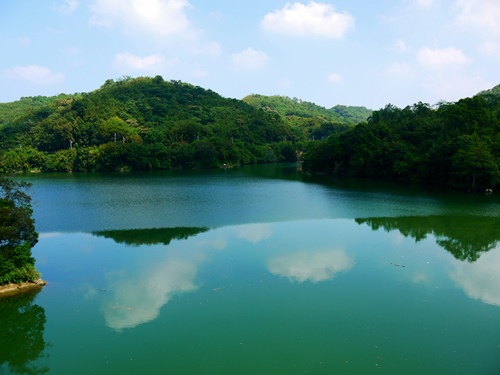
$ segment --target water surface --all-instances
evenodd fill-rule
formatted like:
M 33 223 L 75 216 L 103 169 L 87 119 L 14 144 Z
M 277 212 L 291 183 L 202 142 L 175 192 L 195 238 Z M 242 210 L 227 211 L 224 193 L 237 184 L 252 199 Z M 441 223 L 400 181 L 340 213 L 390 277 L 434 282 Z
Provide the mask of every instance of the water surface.
M 51 373 L 55 374 L 160 373 L 187 374 L 372 374 L 495 374 L 500 372 L 500 208 L 497 196 L 463 195 L 455 192 L 365 181 L 305 181 L 295 166 L 261 166 L 227 170 L 105 175 L 29 175 L 33 186 L 35 215 L 41 235 L 33 254 L 48 284 L 40 293 L 0 300 L 1 348 L 9 348 L 0 359 L 0 373 Z

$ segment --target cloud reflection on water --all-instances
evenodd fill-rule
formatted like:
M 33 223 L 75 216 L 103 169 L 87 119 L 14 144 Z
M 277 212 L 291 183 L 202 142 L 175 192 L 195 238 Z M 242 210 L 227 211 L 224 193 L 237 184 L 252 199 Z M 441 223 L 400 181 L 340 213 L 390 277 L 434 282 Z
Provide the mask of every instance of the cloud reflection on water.
M 288 278 L 291 281 L 303 282 L 308 281 L 315 283 L 328 280 L 333 279 L 338 272 L 347 271 L 352 268 L 355 262 L 342 248 L 336 250 L 332 250 L 313 252 L 298 252 L 280 256 L 270 259 L 267 263 L 268 270 L 273 274 Z
M 199 233 L 206 232 L 206 230 L 194 230 L 197 228 L 188 228 L 194 237 L 188 243 L 180 240 L 186 240 L 187 236 L 168 237 L 174 232 L 185 233 L 185 228 L 176 228 L 172 229 L 135 230 L 100 232 L 96 235 L 113 238 L 118 247 L 133 245 L 136 249 L 142 246 L 154 247 L 141 254 L 133 264 L 133 268 L 122 268 L 111 271 L 106 275 L 108 280 L 106 288 L 100 290 L 105 292 L 103 304 L 101 308 L 107 326 L 118 331 L 135 327 L 141 324 L 154 320 L 159 316 L 161 308 L 166 304 L 176 295 L 197 290 L 198 286 L 195 281 L 200 265 L 205 262 L 210 254 L 210 250 L 222 251 L 227 245 L 227 239 L 221 235 L 207 237 L 197 237 Z
M 242 225 L 237 228 L 237 237 L 240 238 L 245 239 L 249 241 L 254 244 L 266 239 L 270 238 L 272 234 L 272 231 L 269 225 L 265 224 L 251 224 L 247 225 Z
M 486 253 L 482 254 L 478 260 L 472 263 L 468 262 L 456 262 L 454 271 L 450 273 L 451 279 L 464 290 L 464 291 L 470 298 L 479 300 L 488 304 L 500 306 L 500 245 Z
M 194 281 L 197 273 L 199 264 L 202 260 L 201 256 L 188 259 L 168 259 L 158 264 L 153 264 L 140 270 L 132 276 L 128 273 L 123 272 L 118 276 L 113 274 L 113 279 L 109 284 L 109 295 L 103 306 L 103 314 L 108 327 L 118 330 L 132 328 L 138 325 L 152 320 L 158 317 L 161 307 L 167 303 L 175 294 L 193 291 L 198 288 Z

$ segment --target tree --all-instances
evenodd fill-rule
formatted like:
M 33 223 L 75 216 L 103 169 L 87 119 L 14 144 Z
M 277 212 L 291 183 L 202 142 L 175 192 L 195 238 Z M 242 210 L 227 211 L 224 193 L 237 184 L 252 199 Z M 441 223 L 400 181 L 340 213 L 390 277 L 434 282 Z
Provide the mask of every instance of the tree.
M 34 265 L 35 261 L 31 254 L 31 249 L 38 241 L 38 233 L 35 231 L 34 220 L 32 216 L 31 198 L 27 193 L 30 184 L 23 182 L 18 182 L 2 175 L 0 178 L 0 285 L 11 283 L 18 283 L 28 281 L 34 281 L 40 278 L 40 273 L 36 270 Z
M 471 137 L 468 135 L 459 137 L 458 140 L 460 147 L 452 158 L 452 172 L 456 179 L 456 183 L 461 184 L 470 191 L 475 191 L 479 190 L 483 191 L 488 188 L 493 188 L 498 182 L 500 175 L 495 159 L 489 151 L 489 146 L 474 133 Z

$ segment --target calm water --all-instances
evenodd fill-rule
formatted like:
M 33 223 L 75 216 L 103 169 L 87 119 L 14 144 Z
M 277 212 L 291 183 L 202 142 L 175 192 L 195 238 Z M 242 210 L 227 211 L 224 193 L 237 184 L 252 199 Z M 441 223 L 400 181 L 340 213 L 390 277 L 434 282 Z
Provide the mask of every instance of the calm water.
M 33 252 L 47 285 L 40 293 L 0 299 L 0 374 L 21 373 L 87 374 L 500 374 L 500 200 L 497 195 L 484 196 L 365 181 L 304 181 L 294 166 L 256 166 L 225 170 L 129 174 L 35 175 L 23 176 L 32 183 L 34 211 L 40 240 Z

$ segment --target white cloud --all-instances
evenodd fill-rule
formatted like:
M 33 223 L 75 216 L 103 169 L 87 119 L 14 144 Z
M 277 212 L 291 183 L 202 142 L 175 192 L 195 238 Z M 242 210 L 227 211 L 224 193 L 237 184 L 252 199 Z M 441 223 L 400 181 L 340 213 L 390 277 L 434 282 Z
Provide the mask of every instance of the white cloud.
M 232 57 L 233 66 L 239 70 L 259 70 L 265 67 L 269 59 L 268 55 L 264 52 L 258 51 L 252 48 L 248 48 L 241 52 L 233 54 Z
M 269 226 L 264 224 L 251 224 L 247 225 L 239 226 L 237 230 L 237 237 L 245 239 L 253 243 L 254 244 L 268 238 L 273 234 Z
M 489 304 L 500 306 L 500 272 L 498 272 L 500 265 L 500 247 L 497 248 L 481 255 L 481 256 L 475 263 L 463 262 L 457 263 L 455 269 L 450 276 L 455 283 L 459 285 L 470 298 L 476 299 Z
M 412 3 L 419 7 L 424 8 L 431 8 L 434 4 L 435 1 L 433 0 L 413 0 Z
M 471 61 L 462 51 L 453 47 L 450 47 L 442 49 L 433 49 L 425 47 L 419 50 L 417 54 L 417 58 L 420 64 L 426 66 L 435 68 L 439 68 L 446 67 L 452 65 L 462 65 L 467 64 Z
M 68 14 L 72 13 L 77 9 L 79 5 L 79 1 L 77 0 L 63 0 L 62 4 L 57 6 L 56 5 L 56 10 L 61 13 Z
M 411 65 L 406 63 L 400 63 L 396 62 L 389 65 L 386 70 L 386 74 L 392 77 L 393 77 L 406 80 L 414 78 L 414 73 L 413 69 Z
M 306 5 L 298 2 L 292 3 L 287 3 L 282 9 L 266 14 L 262 21 L 261 25 L 264 30 L 271 32 L 291 35 L 296 36 L 316 36 L 336 38 L 342 38 L 348 30 L 354 28 L 355 19 L 351 15 L 345 12 L 336 12 L 334 7 L 330 4 L 311 1 Z
M 485 54 L 490 55 L 500 55 L 500 43 L 489 41 L 491 42 L 485 42 L 480 45 L 480 51 Z
M 430 277 L 428 273 L 422 272 L 418 272 L 420 273 L 413 274 L 411 277 L 411 281 L 415 284 L 427 284 L 429 283 Z
M 342 76 L 336 73 L 332 73 L 327 76 L 327 80 L 328 82 L 337 84 L 338 83 L 342 83 L 343 81 Z
M 459 22 L 468 26 L 476 27 L 493 33 L 500 34 L 500 2 L 497 0 L 456 0 L 456 8 L 458 9 L 459 13 L 457 18 Z
M 488 82 L 478 75 L 467 75 L 459 71 L 457 71 L 453 70 L 444 70 L 425 78 L 422 83 L 423 87 L 429 91 L 436 98 L 435 102 L 440 100 L 455 101 L 465 97 L 469 97 L 481 91 L 492 87 L 494 84 Z
M 407 43 L 400 39 L 397 39 L 394 44 L 394 48 L 399 52 L 406 53 L 411 51 L 411 47 L 407 45 Z
M 91 15 L 90 24 L 97 27 L 113 27 L 118 26 L 127 30 L 132 29 L 136 32 L 145 32 L 160 36 L 183 35 L 189 35 L 192 31 L 185 12 L 190 6 L 188 0 L 96 0 L 91 7 L 92 17 Z
M 218 56 L 221 53 L 222 49 L 220 45 L 216 42 L 211 42 L 205 45 L 204 51 L 210 55 L 214 56 Z
M 11 79 L 18 80 L 26 82 L 33 84 L 42 85 L 53 85 L 61 83 L 65 79 L 65 75 L 62 73 L 56 73 L 52 72 L 49 68 L 41 66 L 35 65 L 31 65 L 19 66 L 19 65 L 4 71 L 4 76 Z
M 209 76 L 210 75 L 209 71 L 202 69 L 195 69 L 191 72 L 191 76 L 197 78 L 204 78 Z
M 205 44 L 200 47 L 191 49 L 191 52 L 197 54 L 201 54 L 208 55 L 214 57 L 219 56 L 222 50 L 221 45 L 216 42 L 210 42 Z
M 354 260 L 348 256 L 344 250 L 334 250 L 318 252 L 301 252 L 280 256 L 272 259 L 267 262 L 268 270 L 273 274 L 288 278 L 290 281 L 305 282 L 305 281 L 318 282 L 333 279 L 338 272 L 350 270 L 354 264 Z
M 142 57 L 134 55 L 128 52 L 123 52 L 117 54 L 114 59 L 114 65 L 118 70 L 123 70 L 157 71 L 162 69 L 165 63 L 165 59 L 161 56 L 157 55 L 151 55 Z

